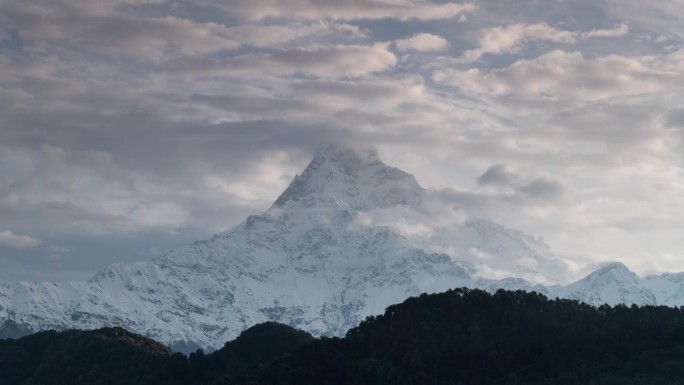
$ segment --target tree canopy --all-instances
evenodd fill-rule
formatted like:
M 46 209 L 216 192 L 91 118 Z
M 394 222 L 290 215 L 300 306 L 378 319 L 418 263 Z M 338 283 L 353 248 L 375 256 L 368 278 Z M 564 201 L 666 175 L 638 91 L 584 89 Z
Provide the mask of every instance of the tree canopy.
M 463 288 L 408 299 L 404 303 L 388 307 L 384 314 L 368 318 L 342 338 L 314 338 L 307 333 L 273 322 L 254 326 L 216 352 L 206 353 L 198 351 L 186 357 L 160 344 L 116 327 L 91 331 L 45 332 L 15 340 L 0 340 L 0 376 L 3 384 L 175 384 L 200 385 L 221 384 L 240 385 L 283 384 L 443 384 L 447 385 L 582 384 L 602 385 L 619 384 L 684 384 L 684 309 L 659 306 L 592 306 L 566 299 L 549 299 L 538 293 L 499 290 L 495 294 Z

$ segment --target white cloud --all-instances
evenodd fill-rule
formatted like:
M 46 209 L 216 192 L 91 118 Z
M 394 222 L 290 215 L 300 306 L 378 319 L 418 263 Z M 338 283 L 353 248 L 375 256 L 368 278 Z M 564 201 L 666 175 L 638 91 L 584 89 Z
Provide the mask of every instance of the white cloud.
M 611 29 L 596 29 L 586 32 L 575 32 L 558 29 L 545 23 L 529 24 L 520 23 L 505 26 L 486 29 L 478 41 L 478 48 L 466 50 L 457 61 L 468 63 L 476 61 L 486 54 L 494 55 L 508 53 L 516 53 L 526 44 L 534 42 L 574 43 L 579 39 L 602 37 L 618 37 L 625 36 L 629 31 L 628 24 L 622 23 Z
M 524 24 L 520 23 L 501 27 L 496 27 L 485 30 L 482 36 L 479 40 L 478 48 L 465 51 L 460 59 L 462 62 L 472 62 L 477 60 L 486 54 L 497 54 L 515 52 L 525 43 L 536 41 L 548 41 L 568 43 L 574 42 L 576 37 L 574 33 L 557 29 L 545 23 L 531 24 Z
M 572 168 L 586 163 L 611 174 L 622 173 L 621 168 L 648 167 L 661 163 L 663 157 L 672 157 L 673 145 L 679 141 L 679 130 L 663 127 L 673 103 L 676 103 L 678 90 L 684 80 L 679 72 L 673 71 L 674 58 L 669 55 L 660 56 L 657 60 L 651 56 L 632 57 L 617 55 L 588 58 L 578 52 L 553 51 L 536 58 L 519 60 L 506 67 L 493 69 L 445 70 L 435 72 L 435 80 L 458 87 L 464 94 L 484 101 L 491 109 L 491 113 L 506 116 L 506 125 L 512 129 L 501 136 L 500 147 L 496 151 L 535 157 L 542 162 L 554 161 Z M 497 142 L 489 138 L 485 138 L 490 146 Z M 551 154 L 565 154 L 561 158 Z
M 395 42 L 398 50 L 403 51 L 421 51 L 419 52 L 437 51 L 446 50 L 449 46 L 449 42 L 445 39 L 439 36 L 427 33 L 420 33 L 407 38 L 401 39 Z
M 244 45 L 256 47 L 270 47 L 311 37 L 319 41 L 326 36 L 354 38 L 364 38 L 364 33 L 357 26 L 333 21 L 303 21 L 284 24 L 260 24 L 248 23 L 228 26 L 217 22 L 200 22 L 189 18 L 170 15 L 158 16 L 125 15 L 111 8 L 111 4 L 92 3 L 84 8 L 70 1 L 39 2 L 28 7 L 23 4 L 8 3 L 2 10 L 10 16 L 7 22 L 22 38 L 46 49 L 62 47 L 77 51 L 88 51 L 158 63 L 174 58 L 186 56 L 209 55 L 234 50 Z
M 230 57 L 220 60 L 207 59 L 179 61 L 170 64 L 169 70 L 173 72 L 186 73 L 195 73 L 205 75 L 261 75 L 265 74 L 280 76 L 284 75 L 303 74 L 332 78 L 341 77 L 357 77 L 385 70 L 394 66 L 397 62 L 396 56 L 388 50 L 389 43 L 377 43 L 369 46 L 357 45 L 338 45 L 330 47 L 292 49 L 274 53 L 253 53 Z
M 111 155 L 102 151 L 68 152 L 57 146 L 43 146 L 41 151 L 33 155 L 33 168 L 8 190 L 0 191 L 0 210 L 4 210 L 7 217 L 0 225 L 7 225 L 13 222 L 23 229 L 36 229 L 36 224 L 26 220 L 23 213 L 38 211 L 44 216 L 42 234 L 54 235 L 75 234 L 123 234 L 133 231 L 156 227 L 173 228 L 182 226 L 188 218 L 187 210 L 158 191 L 141 187 L 148 180 L 139 181 L 137 176 L 125 170 L 113 161 Z M 39 240 L 5 231 L 0 234 L 5 243 L 12 242 L 18 247 L 34 247 L 41 243 Z M 59 251 L 54 248 L 47 248 L 54 253 Z
M 646 7 L 643 2 L 636 0 L 609 0 L 596 4 L 601 7 L 603 13 L 619 20 L 627 20 L 633 25 L 638 25 L 642 28 L 658 33 L 662 33 L 677 36 L 681 39 L 684 35 L 684 27 L 681 21 L 681 16 L 684 11 L 684 4 L 678 1 L 660 0 L 651 0 Z
M 586 38 L 597 37 L 621 37 L 627 35 L 629 31 L 628 24 L 622 23 L 618 25 L 611 29 L 595 29 L 588 32 L 583 33 L 582 36 Z
M 317 102 L 326 107 L 336 110 L 347 110 L 354 109 L 371 111 L 381 109 L 386 111 L 404 104 L 417 102 L 426 100 L 429 96 L 423 78 L 419 76 L 402 76 L 387 79 L 378 77 L 366 79 L 362 82 L 351 80 L 338 81 L 322 80 L 293 82 L 291 86 L 296 94 L 312 102 Z
M 239 11 L 254 19 L 275 18 L 325 19 L 350 20 L 367 19 L 367 20 L 392 18 L 404 21 L 409 20 L 429 20 L 450 19 L 476 11 L 476 5 L 469 3 L 450 3 L 438 4 L 426 1 L 414 0 L 403 0 L 381 1 L 375 0 L 341 1 L 291 0 L 236 0 L 228 6 L 217 2 L 216 6 L 224 6 L 230 11 Z
M 344 23 L 316 21 L 317 22 L 310 22 L 294 23 L 286 25 L 245 25 L 230 27 L 226 30 L 233 38 L 245 45 L 251 45 L 257 47 L 270 47 L 308 37 L 312 37 L 319 40 L 325 36 L 335 34 L 345 35 L 351 37 L 362 38 L 366 35 L 359 27 Z
M 533 59 L 521 59 L 507 67 L 488 70 L 470 69 L 464 71 L 448 69 L 435 71 L 433 76 L 435 80 L 461 88 L 465 91 L 479 94 L 506 95 L 537 98 L 541 101 L 573 101 L 588 102 L 623 96 L 633 96 L 657 92 L 682 79 L 678 74 L 650 67 L 650 57 L 636 58 L 614 55 L 591 59 L 585 58 L 581 53 L 555 50 Z
M 434 199 L 429 199 L 424 201 L 418 209 L 412 208 L 408 206 L 400 207 L 395 207 L 388 209 L 374 209 L 370 211 L 362 212 L 358 214 L 358 218 L 361 223 L 368 226 L 379 226 L 388 227 L 401 234 L 410 238 L 414 237 L 427 238 L 439 231 L 448 228 L 455 228 L 464 224 L 468 218 L 464 211 L 454 205 Z
M 125 17 L 113 12 L 103 14 L 90 12 L 88 8 L 75 7 L 73 3 L 66 3 L 61 6 L 57 4 L 36 5 L 29 7 L 17 6 L 7 10 L 11 17 L 11 22 L 23 38 L 37 43 L 44 42 L 51 45 L 57 42 L 77 50 L 84 49 L 116 55 L 122 55 L 150 61 L 158 62 L 169 56 L 206 54 L 235 49 L 242 45 L 235 34 L 223 25 L 211 22 L 204 23 L 173 16 L 146 18 Z
M 27 235 L 20 235 L 16 234 L 9 230 L 0 231 L 0 246 L 22 249 L 30 248 L 34 248 L 40 245 L 42 241 Z

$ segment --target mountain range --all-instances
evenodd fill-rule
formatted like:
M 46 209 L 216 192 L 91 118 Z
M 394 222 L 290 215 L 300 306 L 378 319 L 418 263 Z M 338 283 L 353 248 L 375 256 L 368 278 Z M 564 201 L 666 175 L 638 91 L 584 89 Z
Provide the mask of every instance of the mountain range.
M 537 291 L 549 297 L 577 299 L 592 304 L 658 304 L 674 306 L 684 305 L 684 272 L 641 278 L 620 263 L 607 264 L 580 280 L 566 285 L 563 278 L 571 262 L 555 254 L 541 239 L 482 218 L 467 218 L 430 232 L 401 231 L 396 219 L 426 214 L 430 192 L 419 185 L 414 176 L 382 163 L 376 151 L 333 146 L 318 152 L 312 161 L 264 213 L 250 216 L 237 226 L 208 240 L 199 241 L 144 262 L 116 263 L 98 272 L 87 282 L 47 283 L 0 281 L 0 338 L 18 336 L 44 330 L 89 329 L 119 326 L 162 342 L 180 351 L 215 350 L 249 327 L 262 322 L 275 321 L 304 330 L 316 336 L 340 336 L 368 316 L 382 313 L 387 306 L 424 292 L 434 293 L 457 287 Z

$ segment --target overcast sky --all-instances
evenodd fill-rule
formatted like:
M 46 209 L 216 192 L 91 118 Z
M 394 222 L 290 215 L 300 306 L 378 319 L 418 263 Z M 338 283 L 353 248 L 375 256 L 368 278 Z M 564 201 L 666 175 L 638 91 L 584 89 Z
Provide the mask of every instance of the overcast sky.
M 249 214 L 265 210 L 320 147 L 332 143 L 375 144 L 385 162 L 412 173 L 433 195 L 472 215 L 484 216 L 541 237 L 560 254 L 594 261 L 619 260 L 641 274 L 684 270 L 684 174 L 682 170 L 684 119 L 684 3 L 673 0 L 488 0 L 457 3 L 413 0 L 28 0 L 0 0 L 0 279 L 55 280 L 87 279 L 93 272 L 113 262 L 141 260 L 230 228 Z

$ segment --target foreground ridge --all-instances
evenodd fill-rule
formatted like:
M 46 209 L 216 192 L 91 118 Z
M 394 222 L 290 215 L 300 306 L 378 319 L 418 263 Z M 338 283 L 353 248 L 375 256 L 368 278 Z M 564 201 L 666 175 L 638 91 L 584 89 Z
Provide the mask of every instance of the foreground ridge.
M 476 289 L 461 288 L 437 294 L 424 294 L 388 307 L 382 315 L 369 317 L 342 338 L 316 338 L 287 326 L 271 322 L 252 327 L 214 353 L 195 352 L 186 357 L 145 338 L 116 328 L 91 331 L 45 332 L 15 340 L 0 340 L 0 377 L 10 385 L 36 384 L 174 384 L 182 385 L 237 384 L 300 384 L 304 383 L 351 384 L 550 384 L 678 384 L 684 374 L 684 311 L 680 308 L 657 306 L 594 306 L 567 299 L 549 299 L 540 293 L 502 290 L 492 293 Z

